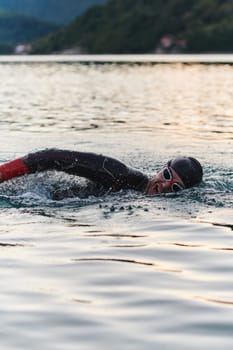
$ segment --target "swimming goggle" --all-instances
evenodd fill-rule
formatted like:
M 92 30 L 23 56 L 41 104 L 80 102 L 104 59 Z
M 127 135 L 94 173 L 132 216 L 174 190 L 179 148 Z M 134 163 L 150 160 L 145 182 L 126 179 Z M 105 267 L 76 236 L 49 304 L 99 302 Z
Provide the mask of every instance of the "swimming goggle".
M 173 178 L 172 170 L 168 167 L 164 167 L 162 172 L 162 176 L 165 181 L 169 181 L 170 183 L 172 192 L 177 192 L 183 190 L 185 187 L 181 184 L 174 181 Z

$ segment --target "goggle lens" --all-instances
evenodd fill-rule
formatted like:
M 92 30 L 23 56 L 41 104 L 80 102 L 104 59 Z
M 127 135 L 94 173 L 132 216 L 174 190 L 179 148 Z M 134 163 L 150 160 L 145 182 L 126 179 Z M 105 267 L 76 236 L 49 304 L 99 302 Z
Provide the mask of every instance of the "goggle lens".
M 171 189 L 173 192 L 177 192 L 183 190 L 184 188 L 184 186 L 176 182 L 172 182 L 173 178 L 173 175 L 171 169 L 169 167 L 165 167 L 163 170 L 163 171 L 162 175 L 164 180 L 166 181 L 170 181 L 171 183 Z
M 173 192 L 177 192 L 182 190 L 185 188 L 183 186 L 177 183 L 173 183 L 171 187 Z
M 167 168 L 167 167 L 163 169 L 163 176 L 164 180 L 169 181 L 170 179 L 171 181 L 173 177 L 171 172 L 169 168 Z

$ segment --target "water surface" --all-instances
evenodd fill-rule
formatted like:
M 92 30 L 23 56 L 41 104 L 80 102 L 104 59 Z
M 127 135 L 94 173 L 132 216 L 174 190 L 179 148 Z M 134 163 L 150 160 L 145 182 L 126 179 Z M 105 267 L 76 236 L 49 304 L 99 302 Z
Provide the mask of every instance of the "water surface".
M 0 184 L 0 223 L 1 277 L 0 308 L 2 320 L 0 345 L 6 350 L 17 349 L 141 349 L 232 349 L 233 313 L 233 241 L 232 237 L 233 175 L 233 69 L 231 65 L 173 64 L 166 65 L 134 64 L 108 64 L 102 65 L 73 63 L 39 62 L 27 63 L 0 63 L 0 97 L 1 163 L 42 148 L 54 147 L 101 153 L 117 158 L 152 175 L 169 159 L 178 155 L 191 155 L 198 158 L 204 166 L 204 180 L 201 186 L 181 193 L 149 197 L 130 191 L 124 191 L 97 198 L 92 196 L 67 198 L 58 201 L 52 199 L 53 190 L 69 188 L 76 183 L 82 185 L 84 180 L 61 173 L 45 173 L 30 175 Z

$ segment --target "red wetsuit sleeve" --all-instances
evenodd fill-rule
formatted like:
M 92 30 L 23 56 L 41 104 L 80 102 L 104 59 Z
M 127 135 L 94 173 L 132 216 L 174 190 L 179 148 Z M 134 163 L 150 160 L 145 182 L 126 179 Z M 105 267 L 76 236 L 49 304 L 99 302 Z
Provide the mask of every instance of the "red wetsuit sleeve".
M 0 165 L 0 181 L 5 181 L 15 177 L 21 176 L 25 174 L 29 173 L 29 170 L 21 158 L 14 160 L 4 164 Z

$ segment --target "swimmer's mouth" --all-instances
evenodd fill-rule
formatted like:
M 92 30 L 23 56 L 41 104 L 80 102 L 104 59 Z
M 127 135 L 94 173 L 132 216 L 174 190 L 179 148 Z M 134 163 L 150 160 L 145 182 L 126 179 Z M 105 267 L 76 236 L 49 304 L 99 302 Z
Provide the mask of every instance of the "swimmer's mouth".
M 161 192 L 161 191 L 160 187 L 158 183 L 156 183 L 152 185 L 149 189 L 147 193 L 149 195 L 153 195 L 160 194 Z
M 158 183 L 156 183 L 153 188 L 154 195 L 155 194 L 161 193 L 160 192 L 160 191 Z

